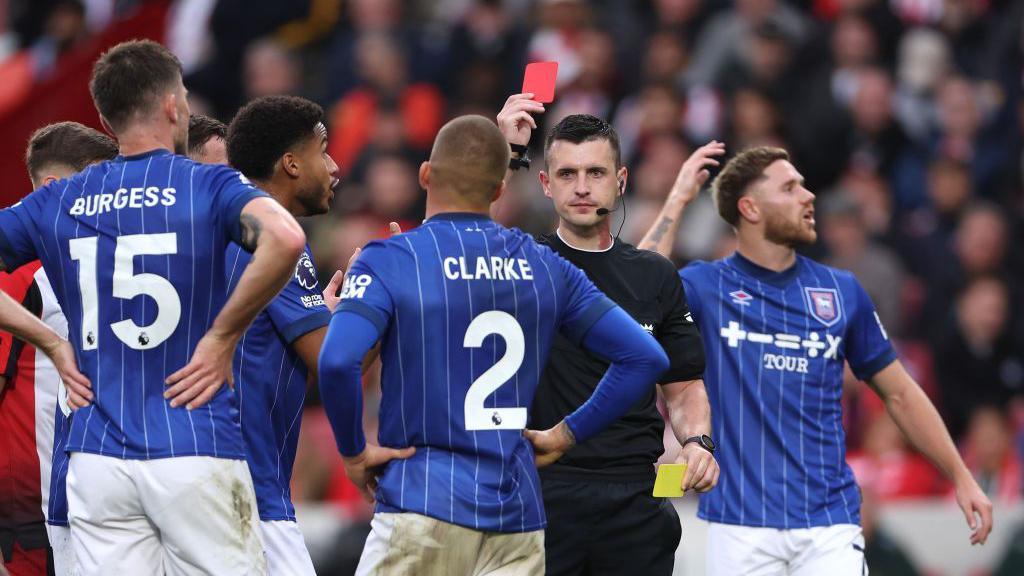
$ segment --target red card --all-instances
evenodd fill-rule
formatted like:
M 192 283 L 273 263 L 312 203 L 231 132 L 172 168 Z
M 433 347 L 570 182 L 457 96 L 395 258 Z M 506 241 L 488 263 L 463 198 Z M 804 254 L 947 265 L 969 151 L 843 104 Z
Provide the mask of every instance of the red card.
M 533 100 L 540 103 L 549 103 L 554 100 L 555 88 L 558 66 L 558 62 L 553 61 L 551 62 L 536 62 L 528 64 L 525 71 L 522 92 L 535 94 Z

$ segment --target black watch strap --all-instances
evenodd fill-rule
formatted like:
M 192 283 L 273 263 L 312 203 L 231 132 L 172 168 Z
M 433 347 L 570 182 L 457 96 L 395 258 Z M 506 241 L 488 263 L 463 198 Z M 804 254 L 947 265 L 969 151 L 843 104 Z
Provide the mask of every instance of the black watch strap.
M 526 155 L 528 151 L 528 146 L 526 145 L 512 143 L 508 143 L 512 152 L 518 154 L 522 156 Z
M 701 434 L 703 435 L 694 436 L 687 438 L 682 444 L 682 446 L 692 443 L 696 443 L 701 447 L 713 454 L 715 449 L 715 445 L 710 436 Z

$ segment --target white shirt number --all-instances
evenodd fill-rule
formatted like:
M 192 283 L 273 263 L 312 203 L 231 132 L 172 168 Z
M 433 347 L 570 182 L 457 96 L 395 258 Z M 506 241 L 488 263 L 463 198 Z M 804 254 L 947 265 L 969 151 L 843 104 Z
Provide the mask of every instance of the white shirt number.
M 474 381 L 467 392 L 464 405 L 465 426 L 468 431 L 483 430 L 516 430 L 525 429 L 527 422 L 527 409 L 523 407 L 489 408 L 484 405 L 486 399 L 516 374 L 522 364 L 525 353 L 525 340 L 522 329 L 513 316 L 503 311 L 488 311 L 477 316 L 469 325 L 464 340 L 464 346 L 468 348 L 479 348 L 487 336 L 495 334 L 501 337 L 506 343 L 505 353 L 500 360 Z
M 145 350 L 157 347 L 169 338 L 177 327 L 181 317 L 180 297 L 172 284 L 166 279 L 158 275 L 149 273 L 134 274 L 134 257 L 142 255 L 165 255 L 178 253 L 176 233 L 120 236 L 117 240 L 115 251 L 112 284 L 112 297 L 129 300 L 139 296 L 148 296 L 156 302 L 157 312 L 154 321 L 146 326 L 139 326 L 129 318 L 109 325 L 116 337 L 132 349 Z M 70 257 L 79 262 L 78 282 L 82 300 L 82 346 L 84 350 L 96 350 L 98 343 L 97 246 L 98 237 L 71 239 L 70 244 Z

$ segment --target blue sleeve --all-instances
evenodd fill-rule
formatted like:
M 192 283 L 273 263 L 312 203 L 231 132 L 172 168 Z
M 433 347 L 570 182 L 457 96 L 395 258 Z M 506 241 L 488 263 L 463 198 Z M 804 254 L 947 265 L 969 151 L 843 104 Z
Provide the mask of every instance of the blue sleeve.
M 390 277 L 390 260 L 387 253 L 387 248 L 381 243 L 374 242 L 366 246 L 346 274 L 341 292 L 341 301 L 335 312 L 346 311 L 361 315 L 374 325 L 382 336 L 386 332 L 393 314 L 394 306 L 387 282 Z
M 241 232 L 240 221 L 241 211 L 251 200 L 261 197 L 269 197 L 266 193 L 256 187 L 239 172 L 225 166 L 212 166 L 206 166 L 210 171 L 211 184 L 209 188 L 212 192 L 212 211 L 219 216 L 218 220 L 224 228 L 226 236 L 234 242 L 241 243 Z
M 36 249 L 33 239 L 34 235 L 30 207 L 36 205 L 31 195 L 23 201 L 0 211 L 0 258 L 9 272 L 21 266 L 38 258 Z
M 307 248 L 299 258 L 294 275 L 282 290 L 266 307 L 272 323 L 289 345 L 302 336 L 312 331 L 327 325 L 330 320 L 330 313 L 325 304 L 318 286 L 317 273 Z
M 679 270 L 678 274 L 683 284 L 685 297 L 686 297 L 689 310 L 695 319 L 701 318 L 701 301 L 699 296 L 699 292 L 694 285 L 695 277 L 697 273 L 697 267 L 692 264 Z
M 554 268 L 561 271 L 564 298 L 560 308 L 562 312 L 560 331 L 578 347 L 594 323 L 616 305 L 600 291 L 580 269 L 561 257 L 554 255 L 552 259 Z
M 582 346 L 588 350 L 610 360 L 612 363 L 588 400 L 565 419 L 577 442 L 581 443 L 595 435 L 620 418 L 637 403 L 644 394 L 650 391 L 658 379 L 669 367 L 669 361 L 660 344 L 637 324 L 626 312 L 617 306 L 613 306 L 594 323 L 583 339 Z
M 365 449 L 366 443 L 362 420 L 363 407 L 361 366 L 363 358 L 379 338 L 379 333 L 373 324 L 361 315 L 346 311 L 339 311 L 332 317 L 319 358 L 319 387 L 324 407 L 334 434 L 339 452 L 344 456 L 356 456 Z
M 852 370 L 858 379 L 867 381 L 897 358 L 896 353 L 868 295 L 857 281 L 851 276 L 853 303 L 851 316 L 847 329 L 846 357 Z

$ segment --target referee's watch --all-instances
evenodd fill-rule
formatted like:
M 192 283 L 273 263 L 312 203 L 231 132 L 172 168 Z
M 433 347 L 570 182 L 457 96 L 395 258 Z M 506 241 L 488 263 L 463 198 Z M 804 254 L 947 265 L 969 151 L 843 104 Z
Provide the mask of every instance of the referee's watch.
M 713 454 L 715 450 L 715 444 L 710 436 L 703 433 L 702 435 L 694 436 L 688 438 L 683 442 L 682 446 L 692 443 L 696 443 L 701 447 Z
M 527 154 L 529 148 L 525 145 L 509 143 L 513 156 L 510 157 L 509 167 L 512 171 L 516 171 L 521 168 L 530 169 L 531 161 Z

